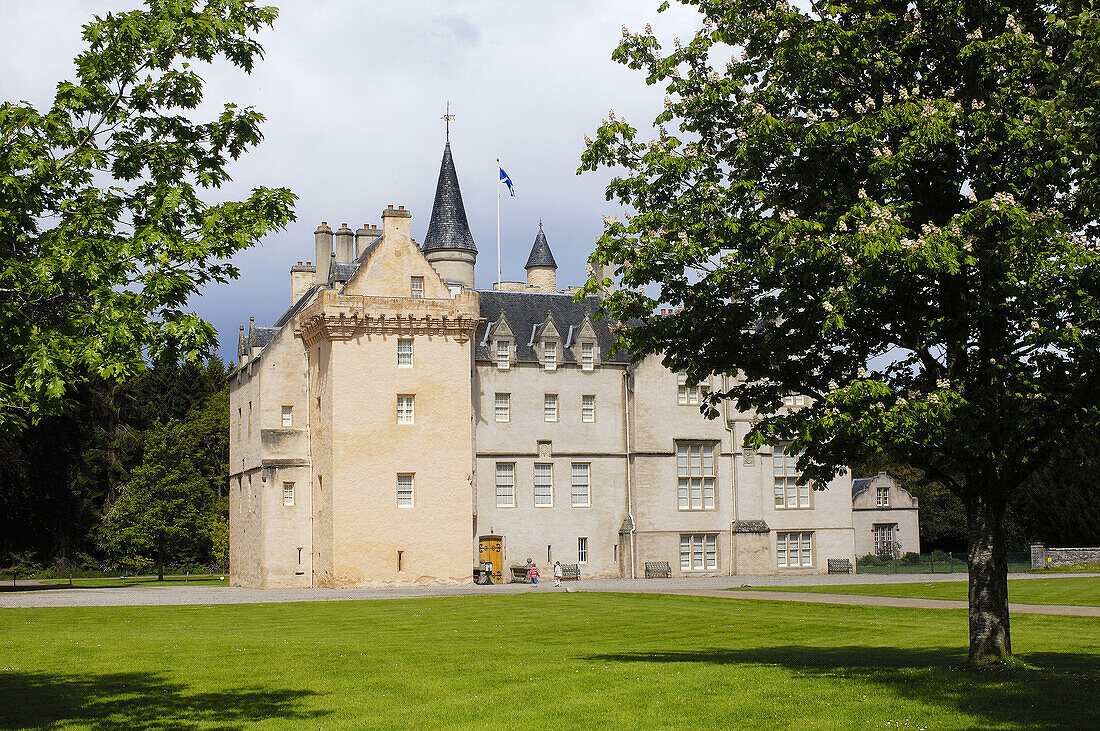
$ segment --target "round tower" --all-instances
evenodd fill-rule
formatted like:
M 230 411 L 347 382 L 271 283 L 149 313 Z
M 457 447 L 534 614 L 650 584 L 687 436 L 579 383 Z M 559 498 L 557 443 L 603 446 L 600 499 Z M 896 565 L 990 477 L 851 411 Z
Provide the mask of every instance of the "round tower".
M 525 267 L 527 275 L 527 287 L 545 292 L 556 292 L 556 263 L 545 236 L 541 219 L 540 218 L 538 231 Z
M 432 213 L 422 249 L 427 259 L 444 281 L 458 283 L 467 288 L 474 289 L 474 273 L 477 251 L 469 226 L 453 161 L 449 140 L 445 146 Z

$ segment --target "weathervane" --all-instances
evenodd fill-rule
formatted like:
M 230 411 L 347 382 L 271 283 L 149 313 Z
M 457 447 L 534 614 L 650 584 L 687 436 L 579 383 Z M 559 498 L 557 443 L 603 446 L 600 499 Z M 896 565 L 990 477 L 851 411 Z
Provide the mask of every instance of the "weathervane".
M 445 121 L 446 137 L 446 141 L 449 145 L 449 122 L 455 119 L 456 115 L 450 114 L 449 109 L 449 100 L 446 105 L 446 110 L 445 114 L 440 118 Z

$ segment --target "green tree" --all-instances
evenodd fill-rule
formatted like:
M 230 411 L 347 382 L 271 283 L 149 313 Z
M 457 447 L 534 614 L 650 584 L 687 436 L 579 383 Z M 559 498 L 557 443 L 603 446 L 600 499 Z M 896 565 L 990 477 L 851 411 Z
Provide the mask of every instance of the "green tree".
M 225 493 L 228 476 L 228 391 L 224 388 L 181 420 L 175 420 L 155 426 L 145 439 L 144 458 L 121 487 L 119 497 L 106 511 L 98 531 L 100 544 L 115 560 L 138 567 L 155 563 L 162 579 L 165 561 L 207 562 L 224 554 Z
M 237 277 L 229 257 L 292 220 L 293 193 L 283 188 L 255 188 L 246 200 L 210 202 L 201 198 L 229 181 L 229 163 L 260 142 L 261 113 L 229 103 L 212 120 L 196 121 L 204 90 L 199 65 L 224 60 L 248 73 L 263 52 L 254 34 L 275 22 L 277 9 L 257 6 L 250 0 L 149 0 L 144 10 L 99 16 L 84 27 L 85 50 L 76 59 L 76 80 L 59 82 L 52 107 L 42 112 L 25 102 L 0 104 L 0 430 L 14 431 L 71 405 L 85 379 L 121 382 L 141 371 L 146 360 L 173 346 L 193 360 L 216 343 L 215 330 L 186 309 L 188 298 L 204 285 Z
M 845 467 L 878 452 L 918 468 L 960 497 L 967 516 L 970 661 L 996 663 L 1011 657 L 1004 530 L 1008 498 L 1062 445 L 1100 419 L 1100 322 L 1096 203 L 1100 130 L 1100 23 L 1091 2 L 1049 2 L 860 0 L 812 3 L 809 13 L 775 0 L 681 0 L 701 13 L 702 28 L 665 51 L 651 31 L 625 34 L 613 57 L 668 91 L 653 140 L 640 140 L 638 130 L 611 114 L 584 152 L 581 169 L 618 168 L 606 194 L 632 211 L 625 221 L 609 220 L 592 262 L 615 267 L 623 286 L 604 300 L 605 311 L 627 324 L 619 342 L 636 354 L 664 353 L 668 365 L 695 380 L 716 372 L 741 375 L 723 396 L 761 415 L 748 440 L 752 444 L 793 442 L 805 477 L 819 487 Z M 783 410 L 781 396 L 794 392 L 814 397 L 807 409 Z M 673 306 L 673 315 L 653 317 L 658 302 Z M 608 284 L 591 280 L 587 291 Z

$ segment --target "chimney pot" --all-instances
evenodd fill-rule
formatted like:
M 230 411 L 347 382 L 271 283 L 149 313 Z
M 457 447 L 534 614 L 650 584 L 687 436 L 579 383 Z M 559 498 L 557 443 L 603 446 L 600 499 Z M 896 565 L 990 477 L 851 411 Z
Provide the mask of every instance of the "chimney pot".
M 322 221 L 321 224 L 322 227 L 324 227 L 328 225 L 327 222 L 328 221 Z
M 403 205 L 399 205 L 398 208 L 400 210 L 404 210 L 405 207 Z
M 344 223 L 342 223 L 341 226 L 342 229 L 346 229 L 348 227 L 346 222 Z
M 388 204 L 388 209 L 391 210 L 395 207 L 391 204 L 389 206 Z
M 312 264 L 312 262 L 308 261 L 306 262 L 306 266 L 311 266 Z
M 299 266 L 300 266 L 304 263 L 302 261 L 298 261 L 297 264 Z

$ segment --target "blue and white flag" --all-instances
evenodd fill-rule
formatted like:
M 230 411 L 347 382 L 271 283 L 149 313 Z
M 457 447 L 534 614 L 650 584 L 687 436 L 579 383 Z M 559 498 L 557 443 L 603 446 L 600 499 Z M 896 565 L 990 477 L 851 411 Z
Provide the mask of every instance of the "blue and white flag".
M 499 172 L 499 181 L 507 185 L 511 196 L 515 198 L 515 194 L 512 181 L 508 175 L 503 169 L 504 168 L 498 166 Z

